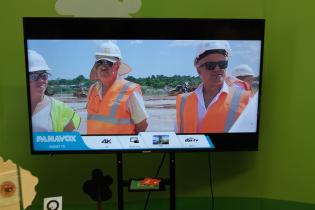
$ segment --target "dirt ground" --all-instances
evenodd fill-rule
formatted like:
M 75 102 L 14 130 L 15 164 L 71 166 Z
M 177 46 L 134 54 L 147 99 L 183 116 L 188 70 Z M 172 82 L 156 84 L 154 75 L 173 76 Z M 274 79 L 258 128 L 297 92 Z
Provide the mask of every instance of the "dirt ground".
M 176 100 L 176 96 L 144 96 L 144 101 L 146 110 L 149 116 L 148 121 L 148 126 L 147 131 L 174 131 L 174 127 L 176 122 L 176 112 L 175 108 Z M 77 111 L 81 118 L 81 123 L 79 129 L 80 134 L 86 134 L 86 122 L 87 116 L 86 107 L 86 98 L 79 98 L 73 97 L 69 95 L 64 95 L 62 96 L 55 96 L 55 98 L 60 100 L 68 104 Z

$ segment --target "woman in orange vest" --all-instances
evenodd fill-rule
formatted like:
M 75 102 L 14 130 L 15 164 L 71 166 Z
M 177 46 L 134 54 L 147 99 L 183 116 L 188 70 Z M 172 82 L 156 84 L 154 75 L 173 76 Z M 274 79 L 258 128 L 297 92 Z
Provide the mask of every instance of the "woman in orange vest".
M 140 86 L 137 84 L 118 77 L 131 71 L 131 68 L 126 64 L 122 62 L 122 58 L 120 50 L 118 46 L 112 42 L 103 42 L 95 55 L 96 61 L 90 73 L 90 79 L 96 81 L 90 88 L 89 91 L 87 105 L 87 134 L 134 134 L 145 131 L 148 125 L 146 120 L 148 116 L 145 109 Z
M 194 92 L 178 95 L 176 103 L 177 129 L 177 133 L 223 133 L 228 132 L 247 104 L 250 96 L 250 92 L 229 86 L 226 81 L 226 69 L 228 65 L 228 59 L 231 53 L 230 47 L 228 41 L 202 41 L 197 48 L 197 52 L 194 63 L 202 82 Z

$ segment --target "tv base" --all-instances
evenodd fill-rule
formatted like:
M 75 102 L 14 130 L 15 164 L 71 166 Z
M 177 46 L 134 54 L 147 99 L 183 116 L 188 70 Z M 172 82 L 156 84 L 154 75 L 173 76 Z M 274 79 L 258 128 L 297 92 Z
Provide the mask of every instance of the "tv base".
M 175 175 L 175 153 L 170 151 L 169 156 L 169 178 L 164 178 L 163 181 L 163 185 L 169 185 L 169 188 L 170 210 L 175 210 L 176 208 L 176 204 Z M 118 153 L 116 154 L 117 164 L 117 179 L 118 205 L 118 210 L 124 210 L 124 197 L 123 193 L 124 187 L 129 187 L 130 185 L 130 181 L 125 181 L 123 178 L 123 155 L 122 153 Z
M 129 192 L 142 192 L 159 191 L 164 191 L 165 189 L 165 184 L 167 180 L 166 180 L 162 178 L 158 178 L 144 177 L 146 178 L 136 179 L 131 179 L 129 180 L 128 189 Z

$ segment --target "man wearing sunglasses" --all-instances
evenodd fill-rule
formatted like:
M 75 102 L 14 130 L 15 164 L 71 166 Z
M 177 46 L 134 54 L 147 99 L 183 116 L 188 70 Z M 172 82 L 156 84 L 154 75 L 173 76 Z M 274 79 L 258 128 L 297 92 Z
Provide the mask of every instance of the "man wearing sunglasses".
M 144 106 L 140 85 L 121 78 L 121 76 L 130 72 L 131 68 L 126 64 L 122 62 L 122 56 L 119 48 L 114 42 L 105 42 L 100 45 L 98 50 L 95 54 L 95 62 L 90 74 L 90 79 L 96 82 L 90 87 L 88 95 L 87 108 L 88 115 L 87 118 L 87 134 L 134 134 L 145 131 L 148 125 L 147 120 L 148 116 Z
M 231 54 L 231 49 L 227 41 L 215 41 L 202 41 L 197 47 L 197 52 L 194 61 L 194 65 L 202 82 L 195 91 L 187 94 L 182 94 L 177 97 L 176 107 L 177 123 L 177 133 L 223 133 L 228 132 L 247 104 L 249 99 L 249 91 L 243 91 L 240 89 L 228 85 L 226 81 L 226 70 L 228 66 L 228 61 Z
M 71 107 L 60 101 L 48 96 L 45 94 L 47 89 L 49 72 L 51 70 L 44 59 L 40 54 L 33 50 L 28 50 L 28 61 L 30 96 L 31 106 L 32 120 L 32 124 L 33 132 L 61 132 L 72 131 L 79 128 L 80 122 L 80 117 Z

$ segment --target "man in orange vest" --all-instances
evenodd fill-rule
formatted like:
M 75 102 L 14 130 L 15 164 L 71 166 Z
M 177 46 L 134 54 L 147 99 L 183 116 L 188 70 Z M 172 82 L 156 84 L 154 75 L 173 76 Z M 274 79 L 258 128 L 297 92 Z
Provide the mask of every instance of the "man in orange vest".
M 194 65 L 202 81 L 196 90 L 190 93 L 178 95 L 176 103 L 177 133 L 223 133 L 228 132 L 247 104 L 249 100 L 250 95 L 249 91 L 244 91 L 239 88 L 235 88 L 231 85 L 229 86 L 226 81 L 226 71 L 228 64 L 228 60 L 231 55 L 231 49 L 229 44 L 227 41 L 219 40 L 217 41 L 201 41 L 197 48 L 197 52 L 194 61 Z
M 95 54 L 96 60 L 90 74 L 90 79 L 96 82 L 90 87 L 88 96 L 87 107 L 87 134 L 134 134 L 145 131 L 148 125 L 147 120 L 148 116 L 144 106 L 140 85 L 121 78 L 119 76 L 126 74 L 132 70 L 127 64 L 123 63 L 121 53 L 119 48 L 114 42 L 105 42 L 100 45 L 99 49 Z

